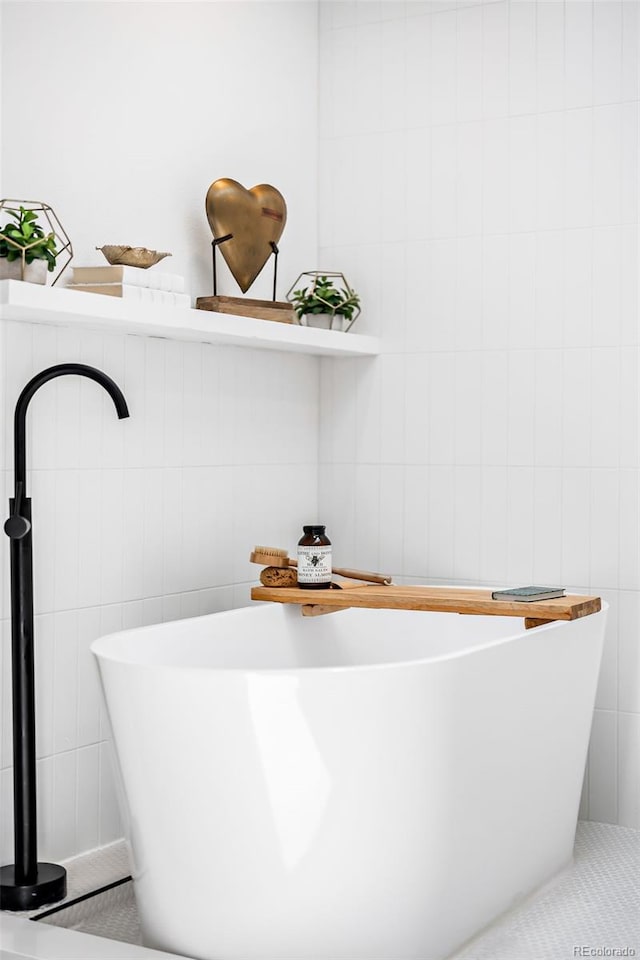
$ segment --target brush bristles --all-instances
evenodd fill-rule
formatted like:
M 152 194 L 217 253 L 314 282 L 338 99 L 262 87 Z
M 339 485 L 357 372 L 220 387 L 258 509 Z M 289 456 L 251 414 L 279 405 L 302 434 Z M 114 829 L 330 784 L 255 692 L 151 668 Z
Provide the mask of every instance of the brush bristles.
M 267 566 L 284 567 L 289 566 L 288 551 L 279 548 L 260 546 L 256 546 L 250 557 L 251 562 Z
M 256 546 L 254 549 L 254 553 L 285 558 L 288 556 L 288 551 L 284 549 L 272 547 L 264 546 Z

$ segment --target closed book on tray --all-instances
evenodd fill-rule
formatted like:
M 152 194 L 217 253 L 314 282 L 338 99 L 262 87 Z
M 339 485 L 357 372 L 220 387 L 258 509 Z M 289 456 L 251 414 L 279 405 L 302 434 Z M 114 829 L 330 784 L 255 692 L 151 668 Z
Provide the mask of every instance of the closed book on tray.
M 101 284 L 69 284 L 66 289 L 121 298 L 132 302 L 177 307 L 191 307 L 191 297 L 187 294 L 169 292 L 155 289 L 120 283 L 105 283 Z
M 102 266 L 73 266 L 73 284 L 95 284 L 112 283 L 125 284 L 147 288 L 151 288 L 169 292 L 183 293 L 185 289 L 184 277 L 176 274 L 125 265 L 106 265 Z
M 500 590 L 492 592 L 492 599 L 496 600 L 521 601 L 528 602 L 541 601 L 563 597 L 565 596 L 565 589 L 558 587 L 547 587 L 541 586 L 530 585 L 522 587 Z

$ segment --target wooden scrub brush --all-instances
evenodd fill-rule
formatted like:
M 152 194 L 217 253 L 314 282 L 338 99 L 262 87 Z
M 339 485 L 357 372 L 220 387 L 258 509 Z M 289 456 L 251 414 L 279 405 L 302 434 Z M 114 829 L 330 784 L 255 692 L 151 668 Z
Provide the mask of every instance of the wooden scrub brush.
M 266 570 L 261 573 L 260 579 L 264 586 L 294 586 L 297 582 L 297 574 L 295 580 L 280 578 L 276 574 L 287 575 L 293 574 L 297 564 L 296 560 L 289 558 L 287 551 L 279 548 L 260 546 L 256 546 L 250 556 L 251 562 L 266 565 Z M 393 579 L 389 576 L 346 568 L 332 567 L 333 574 L 351 579 L 360 580 L 385 585 L 390 585 Z M 268 575 L 269 582 L 263 579 L 263 574 Z

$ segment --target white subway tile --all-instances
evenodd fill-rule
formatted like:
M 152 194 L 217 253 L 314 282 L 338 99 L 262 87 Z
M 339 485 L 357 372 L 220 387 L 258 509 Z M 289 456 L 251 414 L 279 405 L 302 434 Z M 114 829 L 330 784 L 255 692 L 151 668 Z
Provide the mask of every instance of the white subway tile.
M 591 496 L 591 478 L 590 471 L 580 468 L 563 469 L 562 498 L 562 573 L 561 582 L 565 583 L 588 584 L 590 571 L 591 534 L 589 521 Z
M 536 108 L 536 13 L 537 3 L 527 0 L 509 5 L 509 109 L 511 115 L 535 113 Z
M 593 4 L 589 2 L 570 2 L 565 4 L 565 65 L 564 92 L 566 108 L 583 107 L 592 104 L 593 87 L 592 72 L 593 44 Z
M 145 597 L 158 597 L 163 593 L 163 557 L 165 540 L 163 522 L 163 503 L 162 474 L 157 470 L 144 470 L 144 554 L 145 560 L 143 574 L 143 592 Z
M 561 228 L 564 224 L 564 195 L 565 191 L 563 162 L 565 145 L 564 114 L 560 112 L 538 115 L 537 132 L 537 225 L 539 230 L 552 230 Z
M 395 355 L 390 355 L 381 357 L 381 463 L 403 463 L 405 440 L 403 423 L 404 415 L 404 398 L 405 364 L 404 357 Z
M 405 196 L 399 199 L 397 184 L 396 188 L 395 205 L 406 211 L 406 219 L 395 236 L 402 236 L 403 232 L 409 240 L 427 239 L 431 234 L 432 229 L 431 216 L 431 133 L 428 127 L 420 127 L 406 131 L 406 167 Z M 390 237 L 394 236 L 393 231 L 389 230 Z M 396 230 L 400 225 L 396 222 Z
M 397 18 L 382 22 L 382 36 L 380 69 L 381 73 L 381 98 L 378 106 L 381 128 L 385 130 L 401 130 L 407 126 L 407 115 L 408 99 L 405 95 L 409 58 L 406 53 L 406 47 L 412 34 L 407 32 L 404 19 Z M 428 99 L 426 90 L 422 90 L 422 102 Z M 423 50 L 422 60 L 427 60 L 425 53 L 429 48 L 428 44 Z
M 145 412 L 144 461 L 146 466 L 161 466 L 164 461 L 164 442 L 165 436 L 164 413 L 164 377 L 165 373 L 164 352 L 164 342 L 150 337 L 145 343 Z
M 619 434 L 620 438 L 619 461 L 620 468 L 640 468 L 639 448 L 640 440 L 640 413 L 639 394 L 640 388 L 639 367 L 640 351 L 636 348 L 621 348 L 620 353 L 620 378 L 619 382 L 620 398 L 620 417 Z
M 380 496 L 380 468 L 377 464 L 357 464 L 356 469 L 356 489 L 358 494 L 355 500 L 355 524 L 357 533 L 352 561 L 358 568 L 378 570 L 379 566 Z
M 617 823 L 617 745 L 616 714 L 612 712 L 596 710 L 594 714 L 589 751 L 589 818 L 600 822 Z
M 13 768 L 6 768 L 0 771 L 0 809 L 3 813 L 0 817 L 0 856 L 4 865 L 14 862 L 14 841 L 13 826 L 14 822 L 13 811 Z
M 56 549 L 56 506 L 55 473 L 51 471 L 32 471 L 30 479 L 30 494 L 32 498 L 33 524 L 33 537 L 38 546 L 33 555 L 34 585 L 34 609 L 36 613 L 53 610 L 55 605 Z
M 381 364 L 372 361 L 361 366 L 360 373 L 355 382 L 357 408 L 356 413 L 357 431 L 355 456 L 359 462 L 379 463 L 380 458 L 381 388 Z M 340 416 L 340 411 L 335 412 Z
M 507 571 L 509 582 L 533 583 L 533 565 L 534 551 L 533 546 L 534 524 L 534 471 L 531 467 L 510 467 L 508 472 L 507 501 L 506 505 L 508 522 L 507 531 Z
M 95 744 L 77 751 L 76 820 L 75 826 L 76 830 L 75 848 L 72 853 L 94 849 L 99 845 L 99 809 L 100 801 L 99 790 L 100 786 L 99 771 L 99 746 Z
M 534 435 L 535 464 L 538 466 L 555 467 L 562 465 L 562 446 L 563 432 L 562 415 L 563 393 L 563 368 L 561 351 L 556 350 L 545 350 L 536 352 L 535 365 Z
M 409 211 L 415 216 L 415 208 L 425 212 L 422 196 L 429 198 L 429 187 L 430 145 L 427 137 L 426 142 L 427 147 L 420 161 L 423 165 L 420 170 L 420 163 L 415 163 L 409 145 L 412 135 L 422 131 L 395 131 L 381 135 L 379 142 L 381 167 L 380 186 L 380 209 L 382 222 L 381 235 L 384 240 L 392 241 L 406 237 Z M 408 179 L 409 168 L 415 177 L 411 188 Z M 372 306 L 368 298 L 367 314 Z M 415 229 L 422 233 L 422 229 L 416 224 Z M 401 188 L 405 184 L 404 195 Z
M 76 850 L 77 761 L 77 752 L 73 750 L 68 752 L 59 754 L 53 758 L 53 795 L 52 818 L 52 833 L 49 844 L 49 854 L 54 862 L 71 857 Z
M 560 2 L 552 3 L 536 4 L 536 45 L 537 67 L 537 113 L 563 109 L 564 103 L 565 57 L 564 53 L 565 37 L 565 4 Z
M 120 467 L 124 465 L 125 450 L 125 428 L 128 421 L 119 419 L 112 401 L 103 389 L 103 402 L 105 406 L 103 417 L 102 450 L 102 463 L 115 467 Z M 116 383 L 120 389 L 124 391 L 125 365 L 125 338 L 121 336 L 105 336 L 103 351 L 103 369 Z
M 432 127 L 431 136 L 431 204 L 432 236 L 437 238 L 444 237 L 452 237 L 456 236 L 457 196 L 457 129 L 454 124 Z
M 90 649 L 91 643 L 102 634 L 100 610 L 97 606 L 77 611 L 78 651 L 77 724 L 77 741 L 80 747 L 97 743 L 100 738 L 100 719 L 102 698 L 96 661 Z
M 620 300 L 620 342 L 622 346 L 632 345 L 637 347 L 640 342 L 640 324 L 638 318 L 638 230 L 637 226 L 625 225 L 620 232 L 621 281 Z
M 640 684 L 638 680 L 640 673 L 640 591 L 636 590 L 619 590 L 618 595 L 619 633 L 618 642 L 618 706 L 621 711 L 640 713 Z
M 509 124 L 509 168 L 510 174 L 509 183 L 510 231 L 514 232 L 534 230 L 537 223 L 537 118 L 532 115 L 512 118 Z
M 640 99 L 640 62 L 639 58 L 640 42 L 640 18 L 637 2 L 622 2 L 622 60 L 621 97 L 623 101 Z
M 427 369 L 428 393 L 428 454 L 430 464 L 454 464 L 455 422 L 452 417 L 455 399 L 455 355 L 451 353 L 436 353 L 429 356 Z
M 621 334 L 622 292 L 622 230 L 618 227 L 598 227 L 593 232 L 593 346 L 616 346 L 620 341 Z
M 457 464 L 454 471 L 454 494 L 456 507 L 454 513 L 454 542 L 453 575 L 455 579 L 476 582 L 480 579 L 481 551 L 481 504 L 482 500 L 481 481 L 482 470 L 480 466 Z
M 36 750 L 38 758 L 50 756 L 54 750 L 54 712 L 55 692 L 54 683 L 55 661 L 55 631 L 53 614 L 35 616 L 34 626 L 35 662 L 35 691 L 37 707 L 36 716 Z
M 482 232 L 483 194 L 482 184 L 483 168 L 483 152 L 482 123 L 478 122 L 458 124 L 457 163 L 457 196 L 456 200 L 457 222 L 457 236 L 477 235 Z
M 630 827 L 636 830 L 640 829 L 640 716 L 636 713 L 620 713 L 619 718 L 618 741 L 619 758 L 618 763 L 618 816 L 616 822 L 623 826 Z
M 595 225 L 619 224 L 621 220 L 622 125 L 622 112 L 619 104 L 611 104 L 606 106 L 598 107 L 593 111 L 593 163 L 594 175 L 593 216 Z
M 516 350 L 509 353 L 509 380 L 507 432 L 507 455 L 509 464 L 524 466 L 534 464 L 535 384 L 535 356 L 524 351 Z
M 507 554 L 508 520 L 506 507 L 508 491 L 507 480 L 507 467 L 490 464 L 483 467 L 481 487 L 481 513 L 480 572 L 480 581 L 503 584 L 507 583 Z
M 537 234 L 536 242 L 535 342 L 538 347 L 560 347 L 563 342 L 564 279 L 565 275 L 564 254 L 565 245 L 563 231 L 550 231 Z
M 564 287 L 563 322 L 564 343 L 565 347 L 589 346 L 591 342 L 592 324 L 592 235 L 589 228 L 563 231 L 564 247 L 563 261 L 564 265 L 563 277 Z
M 432 101 L 431 106 L 431 123 L 436 124 L 446 124 L 456 121 L 456 56 L 457 12 L 453 10 L 449 12 L 443 12 L 432 18 L 431 31 L 431 73 L 430 80 Z
M 117 425 L 122 433 L 124 444 L 124 465 L 128 467 L 140 467 L 144 465 L 144 435 L 146 418 L 145 397 L 145 338 L 127 335 L 124 339 L 124 368 L 123 381 L 120 385 L 124 393 L 130 415 L 129 419 L 118 421 Z
M 78 616 L 76 611 L 65 611 L 54 614 L 54 668 L 53 685 L 54 699 L 53 722 L 53 748 L 55 753 L 73 750 L 77 747 L 78 681 Z
M 61 610 L 78 607 L 78 598 L 79 571 L 78 564 L 78 544 L 82 534 L 79 527 L 77 506 L 79 499 L 79 489 L 82 471 L 74 470 L 61 470 L 48 475 L 55 488 L 55 502 L 54 587 L 54 599 L 55 609 Z
M 462 350 L 477 350 L 483 346 L 482 298 L 482 256 L 483 252 L 482 237 L 464 237 L 458 240 L 457 251 L 456 305 L 455 326 L 455 340 L 456 348 Z
M 632 469 L 619 470 L 620 522 L 619 584 L 622 589 L 636 590 L 640 582 L 640 471 Z
M 639 125 L 640 105 L 637 101 L 630 103 L 621 104 L 621 175 L 620 180 L 621 222 L 626 224 L 637 223 L 638 219 L 638 172 L 640 160 L 639 155 Z
M 385 281 L 382 285 L 380 296 L 380 314 L 385 320 L 382 331 L 382 343 L 384 351 L 395 352 L 403 350 L 405 345 L 408 312 L 406 287 L 409 281 L 407 266 L 405 244 L 397 242 L 383 244 L 382 253 L 382 260 Z
M 429 123 L 431 118 L 432 85 L 431 76 L 431 41 L 432 19 L 429 15 L 413 17 L 407 21 L 404 43 L 400 50 L 404 49 L 405 53 L 404 60 L 398 56 L 397 49 L 393 51 L 396 69 L 403 69 L 405 78 L 404 105 L 407 128 L 423 126 Z
M 116 764 L 112 742 L 102 742 L 100 746 L 100 779 L 99 842 L 101 846 L 105 845 L 121 838 L 123 834 L 122 821 L 116 786 Z
M 609 604 L 605 632 L 602 657 L 599 674 L 595 705 L 596 709 L 617 711 L 618 707 L 618 676 L 619 668 L 618 663 L 619 633 L 619 601 L 620 591 L 614 590 L 601 590 L 597 590 L 603 601 Z
M 607 0 L 607 2 L 593 2 L 593 58 L 594 100 L 595 104 L 611 103 L 619 100 L 621 95 L 622 64 L 622 3 L 615 0 Z
M 102 517 L 101 536 L 101 603 L 116 603 L 122 600 L 123 582 L 123 558 L 124 554 L 123 521 L 123 471 L 119 469 L 103 471 L 100 508 Z
M 102 441 L 105 415 L 113 416 L 113 405 L 103 390 L 93 382 L 85 378 L 80 379 L 80 466 L 87 468 L 101 467 L 104 462 Z M 104 334 L 92 331 L 81 331 L 80 335 L 82 362 L 100 369 L 104 367 Z M 117 426 L 122 424 L 116 420 Z
M 476 352 L 464 352 L 458 351 L 455 356 L 455 373 L 454 377 L 455 397 L 453 411 L 455 422 L 455 461 L 456 466 L 480 464 L 482 457 L 482 368 Z
M 37 788 L 38 855 L 41 861 L 55 861 L 57 849 L 54 827 L 54 771 L 55 757 L 48 757 L 39 761 L 36 768 Z
M 380 476 L 379 565 L 382 572 L 396 576 L 403 569 L 404 541 L 404 466 L 396 465 L 380 465 Z
M 461 122 L 479 120 L 482 116 L 483 97 L 482 93 L 483 67 L 482 59 L 483 21 L 482 7 L 477 6 L 459 10 L 457 17 L 457 72 L 456 83 L 457 105 L 457 122 Z
M 102 543 L 102 484 L 108 472 L 97 469 L 82 470 L 78 481 L 77 498 L 75 508 L 77 515 L 77 536 L 73 546 L 77 554 L 77 588 L 78 606 L 90 606 L 99 604 L 101 600 L 101 579 L 103 548 Z
M 507 233 L 509 226 L 510 197 L 509 190 L 509 122 L 505 117 L 486 121 L 483 126 L 482 145 L 482 226 L 484 234 L 494 234 Z
M 487 349 L 501 349 L 507 347 L 510 322 L 509 299 L 509 238 L 505 236 L 485 237 L 483 241 L 482 284 L 482 298 L 483 346 Z
M 428 356 L 424 354 L 415 354 L 406 356 L 405 405 L 405 450 L 404 459 L 406 464 L 424 464 L 428 462 L 429 456 L 429 407 Z
M 428 469 L 429 491 L 427 522 L 428 535 L 427 554 L 427 570 L 430 577 L 450 581 L 454 574 L 454 566 L 455 468 L 451 465 L 433 465 Z
M 620 452 L 620 351 L 616 348 L 596 348 L 592 351 L 591 424 L 592 433 L 591 442 L 591 465 L 598 467 L 618 467 Z
M 565 117 L 564 189 L 565 227 L 570 228 L 589 226 L 593 223 L 593 109 L 568 110 Z
M 562 470 L 556 467 L 536 467 L 534 478 L 533 569 L 533 583 L 562 583 Z
M 616 469 L 593 469 L 591 473 L 591 507 L 590 511 L 591 555 L 590 583 L 595 586 L 615 589 L 619 584 L 620 563 L 620 536 L 619 519 L 620 497 L 620 476 Z
M 455 342 L 456 295 L 457 275 L 457 241 L 453 239 L 438 239 L 430 243 L 430 283 L 426 298 L 427 321 L 426 326 L 427 346 L 432 350 L 451 350 Z
M 487 118 L 502 117 L 507 116 L 509 107 L 509 42 L 508 19 L 509 8 L 507 4 L 498 3 L 482 5 L 483 27 L 482 84 L 483 106 L 483 116 Z
M 1 669 L 0 676 L 0 770 L 9 767 L 13 763 L 12 742 L 12 668 L 11 635 L 11 624 L 8 619 L 0 621 L 0 665 Z
M 535 345 L 535 301 L 536 279 L 536 236 L 532 233 L 511 235 L 509 242 L 509 314 L 508 340 L 509 346 L 516 349 L 531 348 Z M 522 362 L 527 364 L 531 362 L 531 357 L 522 357 Z
M 360 24 L 356 34 L 355 56 L 354 93 L 355 100 L 350 129 L 354 132 L 371 132 L 380 129 L 380 114 L 379 109 L 382 97 L 382 73 L 379 69 L 382 57 L 382 28 L 379 22 Z
M 338 462 L 353 462 L 355 458 L 357 430 L 357 409 L 352 400 L 352 391 L 354 370 L 353 362 L 349 361 L 344 364 L 336 364 L 333 376 L 333 408 L 337 413 L 334 424 L 333 459 Z
M 74 468 L 80 466 L 80 390 L 83 378 L 76 376 L 64 376 L 57 380 L 45 385 L 43 389 L 48 393 L 54 386 L 56 391 L 55 412 L 57 427 L 56 464 L 58 468 L 65 469 Z M 78 337 L 61 328 L 58 338 L 58 362 L 80 362 Z M 93 383 L 92 388 L 98 392 L 102 389 Z
M 481 406 L 482 452 L 482 462 L 486 465 L 502 466 L 507 463 L 508 381 L 508 359 L 506 351 L 484 351 L 481 358 L 482 370 Z

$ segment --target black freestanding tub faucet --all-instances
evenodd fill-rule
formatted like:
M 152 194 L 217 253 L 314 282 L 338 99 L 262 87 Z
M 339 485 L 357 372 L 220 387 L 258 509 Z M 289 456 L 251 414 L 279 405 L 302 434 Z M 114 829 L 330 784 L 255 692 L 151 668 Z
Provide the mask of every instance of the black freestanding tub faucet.
M 27 497 L 26 480 L 26 415 L 29 402 L 38 389 L 49 380 L 65 375 L 80 375 L 93 380 L 102 386 L 112 398 L 119 420 L 128 417 L 129 413 L 124 396 L 115 382 L 98 369 L 79 363 L 64 363 L 44 369 L 27 383 L 17 401 L 14 420 L 14 497 L 9 501 L 10 515 L 3 528 L 10 540 L 12 661 L 13 772 L 14 796 L 14 838 L 15 864 L 0 867 L 0 910 L 30 910 L 66 897 L 66 871 L 61 865 L 37 861 L 36 759 L 35 728 L 32 526 L 31 500 Z

